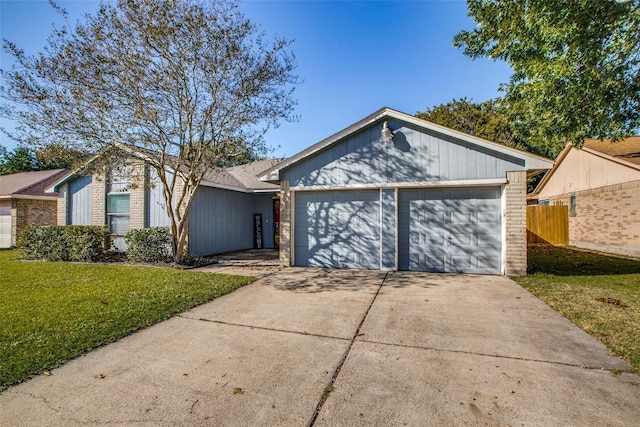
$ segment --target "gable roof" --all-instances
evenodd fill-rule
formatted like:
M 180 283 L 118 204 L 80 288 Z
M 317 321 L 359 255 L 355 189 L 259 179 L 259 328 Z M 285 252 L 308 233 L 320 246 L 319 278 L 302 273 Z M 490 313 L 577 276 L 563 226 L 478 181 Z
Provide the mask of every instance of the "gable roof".
M 201 185 L 246 192 L 261 191 L 277 191 L 279 186 L 258 180 L 257 175 L 264 170 L 271 167 L 275 164 L 280 162 L 283 159 L 269 159 L 223 169 L 218 168 L 207 171 L 205 174 Z M 127 144 L 118 143 L 113 145 L 121 150 L 123 150 L 143 161 L 160 154 L 147 149 L 132 146 Z M 49 182 L 49 191 L 56 191 L 59 186 L 72 179 L 84 168 L 78 168 L 57 179 Z M 88 164 L 96 160 L 102 153 L 98 153 L 85 163 Z
M 618 142 L 611 142 L 611 140 L 607 140 L 589 139 L 585 140 L 582 150 L 583 151 L 621 165 L 640 171 L 640 136 L 634 136 Z M 543 177 L 528 198 L 535 199 L 552 177 L 572 149 L 575 148 L 572 143 L 568 143 L 555 160 L 553 166 Z
M 385 107 L 344 129 L 317 143 L 263 172 L 260 179 L 266 181 L 278 181 L 280 171 L 308 158 L 328 147 L 341 141 L 364 128 L 386 119 L 393 119 L 407 123 L 430 130 L 468 142 L 472 144 L 514 157 L 525 161 L 525 166 L 528 171 L 539 171 L 551 168 L 554 163 L 550 159 L 483 139 L 424 120 L 390 108 Z
M 258 180 L 258 175 L 265 170 L 274 166 L 282 161 L 282 159 L 267 159 L 226 169 L 216 169 L 208 171 L 203 178 L 202 185 L 238 190 L 269 191 L 276 191 L 280 189 L 278 185 Z
M 67 172 L 67 169 L 55 169 L 49 170 L 26 172 L 0 176 L 0 197 L 5 198 L 38 198 L 43 197 L 56 198 L 56 194 L 46 193 L 48 186 Z
M 620 160 L 625 160 L 635 164 L 640 165 L 640 136 L 633 136 L 617 142 L 613 142 L 610 140 L 591 139 L 585 140 L 583 147 L 587 151 L 591 150 L 614 157 Z

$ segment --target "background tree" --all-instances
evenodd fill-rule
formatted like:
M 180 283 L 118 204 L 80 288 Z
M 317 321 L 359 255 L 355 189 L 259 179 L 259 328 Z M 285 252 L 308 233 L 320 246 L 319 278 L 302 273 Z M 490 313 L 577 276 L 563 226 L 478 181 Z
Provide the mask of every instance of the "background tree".
M 25 146 L 19 146 L 10 151 L 5 148 L 0 146 L 0 175 L 12 174 L 16 173 L 34 171 L 56 169 L 73 169 L 88 158 L 87 152 L 74 149 L 70 149 L 59 145 L 50 145 L 38 150 L 34 150 Z
M 7 83 L 1 95 L 13 104 L 2 111 L 19 123 L 13 138 L 28 144 L 46 145 L 55 142 L 70 147 L 84 147 L 94 151 L 113 144 L 136 148 L 147 154 L 144 158 L 160 178 L 169 217 L 175 262 L 181 263 L 185 261 L 189 214 L 195 192 L 208 169 L 226 165 L 250 153 L 264 153 L 266 149 L 262 136 L 267 129 L 285 119 L 290 119 L 294 104 L 292 94 L 297 80 L 294 55 L 289 51 L 290 42 L 280 38 L 268 41 L 258 28 L 241 14 L 234 0 L 205 1 L 187 0 L 119 0 L 112 3 L 102 3 L 96 16 L 86 16 L 73 30 L 67 27 L 53 30 L 46 50 L 36 56 L 27 56 L 13 43 L 4 39 L 4 48 L 15 57 L 16 65 L 12 70 L 3 70 L 2 75 Z M 168 169 L 176 173 L 165 174 Z M 64 15 L 65 11 L 55 6 Z
M 35 154 L 27 147 L 19 146 L 10 152 L 5 148 L 0 146 L 0 175 L 4 175 L 24 172 L 40 170 Z
M 526 145 L 513 134 L 509 118 L 501 109 L 499 99 L 494 99 L 479 103 L 474 103 L 465 97 L 458 100 L 455 99 L 447 103 L 428 108 L 423 112 L 416 113 L 416 117 L 478 137 L 519 149 L 526 149 Z
M 640 2 L 636 0 L 627 1 L 601 0 L 525 0 L 519 1 L 467 0 L 469 15 L 478 23 L 478 27 L 470 31 L 462 31 L 453 38 L 455 46 L 464 48 L 464 53 L 472 58 L 485 57 L 507 61 L 514 72 L 509 82 L 500 88 L 506 93 L 503 104 L 514 124 L 514 132 L 521 138 L 552 154 L 559 152 L 568 140 L 581 145 L 585 137 L 592 137 L 620 139 L 636 133 L 640 125 Z

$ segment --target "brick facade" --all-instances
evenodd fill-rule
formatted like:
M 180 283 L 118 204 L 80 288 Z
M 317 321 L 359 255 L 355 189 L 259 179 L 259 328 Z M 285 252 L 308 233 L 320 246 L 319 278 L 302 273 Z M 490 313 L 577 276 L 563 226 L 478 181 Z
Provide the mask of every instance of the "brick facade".
M 56 225 L 57 215 L 57 204 L 56 200 L 22 199 L 12 199 L 11 214 L 12 218 L 11 223 L 11 245 L 16 247 L 17 239 L 21 231 L 28 225 L 37 226 L 43 226 Z
M 526 172 L 523 171 L 519 172 L 507 172 L 507 183 L 505 187 L 505 229 L 506 233 L 505 248 L 505 274 L 508 276 L 517 276 L 526 274 L 527 268 L 526 216 Z
M 130 179 L 136 185 L 132 185 L 129 191 L 130 195 L 130 229 L 145 228 L 145 199 L 146 177 L 146 169 L 144 163 L 140 162 L 133 162 Z
M 66 183 L 58 187 L 57 212 L 57 225 L 66 225 L 68 216 L 68 203 L 67 201 L 69 185 Z
M 555 196 L 549 198 L 549 205 L 556 205 L 560 204 L 570 206 L 571 202 L 571 196 L 575 194 L 575 214 L 569 213 L 569 244 L 578 247 L 625 255 L 640 256 L 640 203 L 637 196 L 640 191 L 640 181 L 633 181 Z
M 289 180 L 282 180 L 280 183 L 281 187 L 280 210 L 280 232 L 279 251 L 281 264 L 288 266 L 292 265 L 291 250 L 292 252 L 291 239 L 291 192 L 289 189 Z
M 95 172 L 92 176 L 91 214 L 91 225 L 98 226 L 106 225 L 106 177 L 104 173 Z

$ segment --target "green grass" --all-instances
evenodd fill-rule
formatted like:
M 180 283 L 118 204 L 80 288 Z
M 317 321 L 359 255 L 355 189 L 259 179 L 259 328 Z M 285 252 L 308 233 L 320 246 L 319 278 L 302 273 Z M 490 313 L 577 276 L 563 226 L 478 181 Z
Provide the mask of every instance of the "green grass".
M 18 261 L 18 251 L 0 251 L 0 390 L 25 379 L 53 368 L 70 359 L 190 308 L 232 291 L 254 280 L 249 277 L 223 275 L 163 268 L 100 264 L 84 264 Z
M 529 275 L 514 279 L 520 284 L 561 314 L 605 344 L 608 348 L 629 362 L 640 373 L 640 260 L 611 256 L 568 248 L 546 247 L 530 247 L 529 252 Z M 598 300 L 600 299 L 612 302 L 618 301 L 623 305 L 618 305 Z

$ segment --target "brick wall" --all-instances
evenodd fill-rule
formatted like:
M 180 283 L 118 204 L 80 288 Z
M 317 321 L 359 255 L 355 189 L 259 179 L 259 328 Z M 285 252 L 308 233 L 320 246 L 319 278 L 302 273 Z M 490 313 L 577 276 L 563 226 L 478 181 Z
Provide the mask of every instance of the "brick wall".
M 102 172 L 95 172 L 92 176 L 91 214 L 91 225 L 101 226 L 106 224 L 106 175 Z
M 520 172 L 507 172 L 507 183 L 505 188 L 506 210 L 505 225 L 506 229 L 505 266 L 505 275 L 511 276 L 526 275 L 527 265 L 526 220 L 526 171 Z
M 290 266 L 292 261 L 291 252 L 293 249 L 291 246 L 291 193 L 289 189 L 289 180 L 283 180 L 280 182 L 281 188 L 280 211 L 280 240 L 279 247 L 280 261 L 283 265 Z
M 140 162 L 133 162 L 130 179 L 132 184 L 133 184 L 129 191 L 130 193 L 130 228 L 132 229 L 145 227 L 145 198 L 146 178 L 145 174 L 146 170 L 144 163 Z
M 57 200 L 51 200 L 13 199 L 12 204 L 12 233 L 11 242 L 12 246 L 16 246 L 17 238 L 20 233 L 27 225 L 42 226 L 56 225 L 57 221 Z
M 57 213 L 57 225 L 67 225 L 68 211 L 68 189 L 69 187 L 67 183 L 65 183 L 58 188 Z
M 640 203 L 637 196 L 640 191 L 640 180 L 624 183 L 571 193 L 567 193 L 549 198 L 549 205 L 561 204 L 570 206 L 570 198 L 573 193 L 576 197 L 576 210 L 575 215 L 569 214 L 569 244 L 573 246 L 613 253 L 636 256 L 640 256 Z

